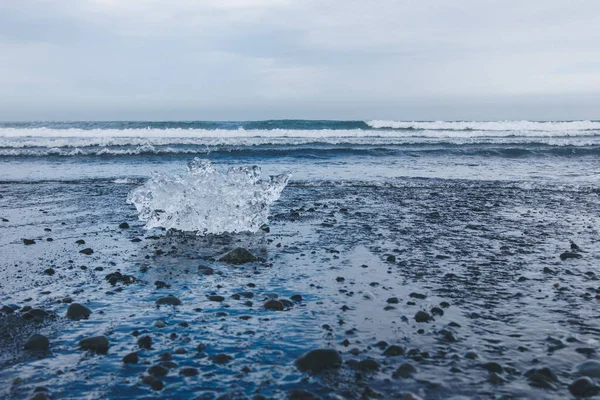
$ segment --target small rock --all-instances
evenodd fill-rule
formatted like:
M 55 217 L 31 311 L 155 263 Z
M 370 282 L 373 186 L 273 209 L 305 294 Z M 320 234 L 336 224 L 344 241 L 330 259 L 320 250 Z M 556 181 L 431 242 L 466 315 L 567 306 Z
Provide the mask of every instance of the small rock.
M 210 359 L 213 363 L 218 364 L 225 364 L 231 361 L 233 358 L 227 354 L 221 353 L 222 354 L 218 354 L 211 356 L 210 355 Z
M 356 367 L 360 370 L 365 372 L 369 372 L 376 371 L 380 369 L 380 363 L 373 359 L 365 359 L 357 363 Z
M 218 295 L 209 295 L 208 298 L 208 300 L 215 302 L 222 302 L 226 299 L 222 296 Z
M 386 257 L 386 261 L 390 263 L 395 263 L 396 261 L 396 257 L 393 255 L 389 255 Z
M 267 300 L 264 304 L 264 308 L 268 310 L 280 311 L 284 311 L 284 306 L 282 302 L 277 300 L 275 300 L 269 299 L 271 300 Z
M 536 368 L 530 370 L 525 373 L 525 376 L 529 379 L 529 383 L 531 386 L 554 390 L 556 389 L 556 383 L 558 380 L 557 376 L 555 375 L 553 371 L 546 367 Z
M 147 369 L 147 373 L 152 376 L 156 377 L 160 377 L 164 376 L 168 374 L 168 369 L 161 365 L 153 365 Z
M 69 319 L 73 320 L 88 319 L 92 311 L 88 308 L 78 303 L 71 303 L 68 308 L 66 315 Z
M 307 352 L 296 360 L 295 363 L 299 370 L 303 372 L 308 371 L 314 373 L 318 373 L 330 369 L 336 369 L 340 367 L 342 363 L 341 357 L 337 351 L 333 349 L 318 349 Z
M 35 240 L 31 239 L 22 239 L 23 243 L 26 245 L 32 245 L 36 243 Z
M 578 253 L 566 251 L 561 254 L 560 253 L 560 258 L 563 262 L 564 261 L 568 259 L 577 259 L 582 258 L 582 255 Z
M 126 222 L 124 222 L 120 224 L 119 227 L 121 229 L 128 229 L 130 227 L 128 223 Z
M 600 378 L 600 362 L 592 360 L 581 363 L 575 367 L 577 374 L 594 378 Z
M 600 392 L 600 387 L 596 385 L 589 377 L 583 377 L 576 380 L 569 385 L 569 390 L 574 396 L 579 397 L 590 397 L 595 395 Z
M 253 262 L 257 260 L 255 256 L 246 249 L 239 247 L 227 253 L 218 259 L 219 261 L 233 264 L 238 265 L 244 264 L 249 262 Z
M 89 350 L 101 354 L 107 353 L 109 346 L 109 342 L 106 336 L 101 336 L 91 337 L 84 339 L 79 342 L 80 348 L 85 350 Z
M 389 304 L 397 304 L 399 303 L 399 299 L 396 297 L 390 297 L 392 298 L 388 298 L 386 302 Z
M 79 245 L 84 245 L 86 242 L 82 239 L 80 239 L 75 242 L 75 243 Z
M 32 334 L 27 340 L 24 346 L 25 350 L 41 351 L 45 351 L 49 349 L 49 340 L 46 336 L 39 334 Z
M 206 266 L 200 265 L 198 268 L 198 273 L 204 275 L 213 275 L 214 273 L 214 272 L 213 268 Z
M 482 364 L 481 367 L 493 373 L 503 373 L 503 369 L 501 365 L 497 363 L 493 362 L 487 362 L 489 363 Z
M 44 274 L 51 276 L 55 274 L 55 270 L 52 268 L 46 268 L 48 269 L 44 270 Z
M 139 358 L 137 352 L 132 352 L 123 357 L 122 361 L 126 364 L 136 364 L 139 362 Z
M 418 311 L 415 315 L 415 321 L 419 323 L 421 323 L 428 322 L 432 320 L 432 316 L 428 313 L 424 311 Z
M 152 345 L 152 339 L 150 336 L 146 335 L 144 335 L 137 340 L 137 343 L 140 348 L 147 349 L 151 349 Z
M 86 248 L 78 252 L 85 255 L 90 255 L 94 253 L 93 249 L 89 248 Z
M 405 363 L 398 367 L 392 376 L 395 378 L 401 377 L 407 379 L 405 378 L 409 378 L 412 374 L 416 373 L 416 371 L 415 367 L 410 364 L 406 363 Z
M 154 283 L 157 289 L 168 288 L 172 287 L 170 286 L 172 285 L 165 283 L 167 282 L 159 281 L 155 281 L 155 283 Z
M 179 374 L 187 377 L 194 376 L 198 375 L 198 371 L 196 368 L 190 367 L 184 367 L 180 369 Z
M 388 357 L 393 356 L 399 356 L 403 355 L 405 351 L 405 347 L 394 345 L 390 345 L 383 353 L 383 355 Z
M 156 300 L 156 305 L 166 305 L 177 306 L 182 304 L 181 300 L 171 295 L 168 295 L 170 296 L 162 297 Z
M 299 294 L 295 294 L 290 297 L 291 300 L 298 303 L 303 301 L 303 297 Z

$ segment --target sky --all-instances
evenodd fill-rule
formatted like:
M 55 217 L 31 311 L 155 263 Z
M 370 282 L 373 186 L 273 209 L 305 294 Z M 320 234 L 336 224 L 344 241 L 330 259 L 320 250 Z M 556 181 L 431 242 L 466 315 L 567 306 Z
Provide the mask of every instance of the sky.
M 295 118 L 318 119 L 467 120 L 531 119 L 540 120 L 577 119 L 600 119 L 600 0 L 149 0 L 0 0 L 0 120 L 245 120 Z

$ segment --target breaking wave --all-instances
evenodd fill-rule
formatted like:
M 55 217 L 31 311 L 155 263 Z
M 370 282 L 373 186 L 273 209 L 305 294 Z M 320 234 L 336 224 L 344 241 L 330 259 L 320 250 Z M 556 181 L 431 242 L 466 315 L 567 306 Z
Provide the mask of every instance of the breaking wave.
M 524 132 L 559 132 L 563 131 L 570 132 L 596 130 L 600 130 L 600 121 L 496 121 L 401 121 L 379 120 L 366 121 L 369 127 L 376 129 L 424 130 L 447 131 L 501 131 Z
M 257 166 L 230 167 L 225 173 L 221 171 L 208 161 L 196 158 L 188 164 L 188 174 L 181 175 L 156 174 L 141 186 L 134 189 L 128 195 L 127 202 L 134 205 L 138 212 L 140 220 L 145 221 L 148 229 L 157 227 L 197 233 L 198 235 L 246 232 L 256 232 L 267 220 L 271 204 L 279 198 L 291 175 L 287 174 L 272 176 L 264 180 L 260 179 L 261 169 Z

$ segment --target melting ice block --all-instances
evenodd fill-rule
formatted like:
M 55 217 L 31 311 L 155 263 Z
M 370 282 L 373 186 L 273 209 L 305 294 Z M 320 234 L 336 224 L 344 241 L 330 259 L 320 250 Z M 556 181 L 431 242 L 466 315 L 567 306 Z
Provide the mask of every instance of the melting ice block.
M 184 175 L 155 174 L 141 186 L 134 189 L 128 195 L 127 202 L 136 206 L 140 220 L 146 221 L 146 228 L 162 227 L 168 229 L 195 232 L 200 235 L 211 234 L 246 232 L 256 232 L 266 222 L 271 204 L 276 201 L 287 184 L 291 174 L 272 175 L 267 180 L 260 179 L 260 167 L 254 166 L 230 167 L 225 174 L 216 168 L 209 161 L 196 158 L 188 164 L 188 173 Z

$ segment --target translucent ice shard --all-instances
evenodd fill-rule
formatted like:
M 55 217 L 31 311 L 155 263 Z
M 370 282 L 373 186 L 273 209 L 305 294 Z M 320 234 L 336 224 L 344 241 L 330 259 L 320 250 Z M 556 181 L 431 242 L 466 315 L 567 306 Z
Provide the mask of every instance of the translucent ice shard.
M 260 167 L 254 166 L 230 167 L 225 174 L 208 161 L 196 158 L 188 164 L 188 175 L 177 175 L 155 174 L 141 186 L 134 189 L 128 195 L 127 202 L 135 206 L 139 215 L 139 219 L 146 222 L 146 228 L 160 227 L 184 231 L 195 232 L 200 235 L 211 234 L 246 232 L 255 232 L 267 221 L 270 205 L 278 199 L 290 178 L 290 174 L 271 176 L 264 180 L 260 179 Z

